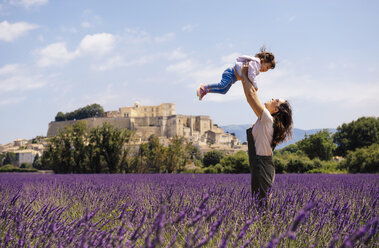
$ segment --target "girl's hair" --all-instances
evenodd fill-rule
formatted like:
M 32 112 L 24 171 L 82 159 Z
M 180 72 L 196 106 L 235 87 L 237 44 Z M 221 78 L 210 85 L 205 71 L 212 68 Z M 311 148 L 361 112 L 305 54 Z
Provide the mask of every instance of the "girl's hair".
M 277 145 L 282 142 L 292 137 L 292 128 L 293 124 L 292 115 L 292 109 L 288 101 L 284 102 L 278 106 L 279 111 L 273 114 L 272 115 L 274 120 L 273 127 L 274 128 L 273 139 L 271 145 L 272 149 L 274 150 L 276 146 Z
M 276 64 L 274 55 L 271 53 L 266 51 L 265 47 L 262 47 L 259 53 L 255 54 L 255 58 L 256 57 L 262 60 L 266 63 L 272 64 L 271 65 L 271 69 L 274 69 Z

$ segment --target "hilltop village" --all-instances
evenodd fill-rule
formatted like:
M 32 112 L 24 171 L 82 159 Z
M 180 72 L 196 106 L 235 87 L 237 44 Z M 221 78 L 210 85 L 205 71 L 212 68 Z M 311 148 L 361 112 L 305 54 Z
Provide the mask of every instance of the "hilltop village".
M 141 144 L 146 142 L 151 135 L 156 135 L 159 139 L 161 144 L 166 145 L 170 144 L 170 139 L 175 136 L 181 136 L 198 147 L 202 153 L 215 149 L 231 154 L 242 150 L 247 152 L 247 146 L 243 144 L 233 135 L 229 133 L 225 133 L 222 128 L 215 124 L 209 116 L 201 116 L 181 115 L 175 113 L 175 105 L 172 103 L 165 103 L 155 106 L 144 106 L 136 102 L 134 106 L 124 107 L 120 107 L 118 111 L 109 111 L 105 112 L 104 117 L 93 117 L 83 119 L 89 128 L 101 126 L 105 123 L 110 124 L 116 128 L 121 129 L 125 128 L 135 130 L 136 144 Z M 36 144 L 35 140 L 16 140 L 12 143 L 4 145 L 0 145 L 0 153 L 12 152 L 16 154 L 17 164 L 28 163 L 32 163 L 37 155 L 41 156 L 47 144 L 46 139 L 42 138 Z M 67 121 L 56 121 L 50 122 L 48 126 L 47 137 L 51 137 L 56 135 L 67 126 L 74 124 L 77 120 L 71 120 Z

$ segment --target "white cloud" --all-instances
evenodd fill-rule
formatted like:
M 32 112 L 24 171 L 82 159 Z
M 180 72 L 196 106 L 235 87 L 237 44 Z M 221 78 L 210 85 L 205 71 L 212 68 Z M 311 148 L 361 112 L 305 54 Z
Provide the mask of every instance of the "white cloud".
M 187 58 L 188 56 L 184 51 L 183 53 L 182 49 L 178 48 L 174 50 L 173 50 L 170 52 L 166 54 L 166 56 L 167 58 L 172 60 L 183 59 Z
M 82 14 L 82 18 L 81 27 L 86 28 L 90 28 L 102 23 L 102 19 L 100 16 L 94 15 L 92 10 L 90 9 L 85 9 Z
M 81 53 L 98 56 L 101 56 L 112 51 L 115 46 L 115 42 L 116 40 L 114 36 L 114 35 L 107 33 L 97 33 L 99 34 L 90 35 L 86 35 L 82 40 L 79 46 L 79 49 Z
M 202 82 L 210 84 L 212 84 L 220 82 L 222 75 L 224 71 L 227 67 L 226 66 L 222 66 L 208 65 L 209 66 L 204 66 L 204 67 L 200 69 L 195 71 L 193 74 L 193 76 L 196 82 Z
M 104 107 L 111 105 L 115 105 L 115 108 L 111 108 L 111 110 L 115 110 L 117 105 L 117 108 L 124 105 L 125 99 L 131 99 L 134 93 L 130 91 L 120 91 L 118 87 L 117 88 L 113 87 L 113 83 L 109 83 L 101 92 L 95 91 L 97 92 L 87 92 L 79 97 L 72 97 L 70 93 L 70 95 L 64 95 L 64 100 L 58 102 L 60 103 L 64 102 L 63 109 L 61 110 L 66 111 L 72 111 L 72 109 L 76 109 L 80 106 L 84 106 L 92 103 L 96 103 L 101 105 Z
M 192 58 L 188 58 L 185 60 L 177 62 L 179 63 L 172 64 L 166 67 L 166 72 L 178 74 L 174 77 L 179 78 L 182 83 L 186 83 L 189 89 L 196 89 L 200 83 L 205 84 L 211 84 L 218 83 L 224 70 L 230 66 L 225 64 L 218 65 L 211 63 L 200 62 Z M 220 98 L 219 96 L 215 96 L 209 97 L 211 101 L 229 101 L 235 99 L 235 97 L 231 97 L 230 93 L 228 98 Z
M 150 54 L 145 54 L 139 55 L 134 58 L 127 58 L 127 59 L 120 55 L 114 56 L 109 58 L 100 64 L 91 66 L 93 70 L 103 71 L 110 70 L 121 67 L 141 66 L 143 65 L 155 63 L 157 61 L 163 62 L 164 60 L 168 61 L 177 60 L 181 60 L 186 59 L 188 55 L 178 48 L 168 52 L 162 52 Z M 174 71 L 176 68 L 170 68 L 168 69 Z
M 9 23 L 6 21 L 4 21 L 0 23 L 0 40 L 6 41 L 7 42 L 11 42 L 24 35 L 29 31 L 33 30 L 39 27 L 36 25 L 24 22 Z
M 216 46 L 216 48 L 221 49 L 233 49 L 235 47 L 233 43 L 217 43 Z
M 81 99 L 83 103 L 82 105 L 87 104 L 91 102 L 95 103 L 95 102 L 103 106 L 106 105 L 110 104 L 114 101 L 118 101 L 121 97 L 121 92 L 117 89 L 113 89 L 113 86 L 110 84 L 103 92 L 92 94 L 87 94 L 81 97 L 83 99 Z
M 16 64 L 8 64 L 10 65 L 6 65 L 1 68 L 0 69 L 0 76 L 14 74 L 16 74 L 20 68 L 20 65 Z
M 23 97 L 6 97 L 8 98 L 4 98 L 0 100 L 0 107 L 4 106 L 9 105 L 17 104 L 25 100 L 27 98 Z
M 68 28 L 63 26 L 63 27 L 60 28 L 62 32 L 73 33 L 77 33 L 77 29 L 74 27 Z
M 90 22 L 86 21 L 85 21 L 81 23 L 81 27 L 88 28 L 90 28 L 92 26 Z
M 289 22 L 293 22 L 294 21 L 296 17 L 295 16 L 291 16 L 289 19 Z
M 135 48 L 146 50 L 146 45 L 150 45 L 156 43 L 158 44 L 168 42 L 174 40 L 176 36 L 175 33 L 171 32 L 157 36 L 154 37 L 145 31 L 137 28 L 136 29 L 130 28 L 125 28 L 124 31 L 125 32 L 122 36 L 122 38 L 126 45 L 129 49 L 135 49 Z
M 34 5 L 43 5 L 48 3 L 48 0 L 12 0 L 9 2 L 13 5 L 20 6 L 27 8 L 28 8 Z
M 181 74 L 182 73 L 187 73 L 194 70 L 196 66 L 195 67 L 195 63 L 190 59 L 189 59 L 182 61 L 175 64 L 172 64 L 166 67 L 166 71 L 169 72 L 173 72 Z
M 262 91 L 262 99 L 267 98 L 276 97 L 288 99 L 293 99 L 305 101 L 309 101 L 310 99 L 316 103 L 328 103 L 347 106 L 354 106 L 357 104 L 367 104 L 367 100 L 374 104 L 379 105 L 379 100 L 377 97 L 379 94 L 379 82 L 371 82 L 359 83 L 347 78 L 332 78 L 328 77 L 324 78 L 317 78 L 304 74 L 300 74 L 290 67 L 285 63 L 283 63 L 281 69 L 277 69 L 267 72 L 263 76 L 259 75 L 258 86 Z
M 173 40 L 175 38 L 175 34 L 171 32 L 172 33 L 168 33 L 161 36 L 157 37 L 154 38 L 155 42 L 160 43 L 161 43 Z
M 242 55 L 238 53 L 232 53 L 228 55 L 226 55 L 221 57 L 221 62 L 229 64 L 234 65 L 235 62 L 237 57 Z
M 23 65 L 17 64 L 12 64 L 4 66 L 0 69 L 0 93 L 6 92 L 19 91 L 23 91 L 41 88 L 47 85 L 46 78 L 41 75 L 33 73 L 32 71 Z
M 66 44 L 62 42 L 58 42 L 60 43 L 54 43 L 44 48 L 39 51 L 40 57 L 38 61 L 38 65 L 42 67 L 45 67 L 55 65 L 63 65 L 74 59 L 79 56 L 79 51 L 77 50 L 73 52 L 69 52 L 67 49 Z
M 104 33 L 97 34 L 91 35 L 86 35 L 81 41 L 77 49 L 73 51 L 69 51 L 65 43 L 63 42 L 59 42 L 51 44 L 46 47 L 39 50 L 38 53 L 40 57 L 38 60 L 38 65 L 42 67 L 57 65 L 63 65 L 81 56 L 90 55 L 99 57 L 104 55 L 110 52 L 114 49 L 115 45 L 115 38 L 112 34 Z
M 125 66 L 126 64 L 124 60 L 121 56 L 118 55 L 110 58 L 106 60 L 103 64 L 95 66 L 92 66 L 92 69 L 100 71 L 104 71 L 109 70 L 116 68 Z
M 182 27 L 182 31 L 186 32 L 190 32 L 194 30 L 193 29 L 197 26 L 195 25 L 187 24 L 189 25 L 186 25 Z
M 184 79 L 188 79 L 192 82 L 187 86 L 192 88 L 197 86 L 200 83 L 216 83 L 220 81 L 223 71 L 227 68 L 233 64 L 233 60 L 227 59 L 224 56 L 222 60 L 228 60 L 229 62 L 228 64 L 224 64 L 218 65 L 207 62 L 208 63 L 200 62 L 186 55 L 186 59 L 170 65 L 166 67 L 166 71 L 172 73 L 181 74 L 180 78 Z
M 125 33 L 125 37 L 124 38 L 127 44 L 130 45 L 140 45 L 146 43 L 150 43 L 152 40 L 150 35 L 146 32 L 142 30 L 136 29 L 126 28 L 124 29 Z

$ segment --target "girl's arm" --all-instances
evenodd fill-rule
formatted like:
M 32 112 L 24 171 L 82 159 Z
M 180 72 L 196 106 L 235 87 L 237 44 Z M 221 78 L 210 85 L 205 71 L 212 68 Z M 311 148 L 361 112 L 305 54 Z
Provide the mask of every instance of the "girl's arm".
M 251 107 L 257 116 L 259 119 L 263 113 L 264 107 L 258 98 L 257 92 L 248 77 L 248 65 L 244 65 L 242 69 L 242 83 L 244 90 L 245 95 L 248 102 Z

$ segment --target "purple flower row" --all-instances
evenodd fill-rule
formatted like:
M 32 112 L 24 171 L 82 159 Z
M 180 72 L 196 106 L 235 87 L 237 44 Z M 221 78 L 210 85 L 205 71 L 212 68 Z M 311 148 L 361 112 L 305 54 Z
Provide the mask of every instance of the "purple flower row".
M 251 196 L 249 175 L 160 174 L 76 175 L 0 174 L 0 247 L 277 247 L 378 247 L 378 217 L 379 175 L 358 174 L 354 175 L 320 175 L 294 174 L 278 175 L 265 206 L 260 206 Z

